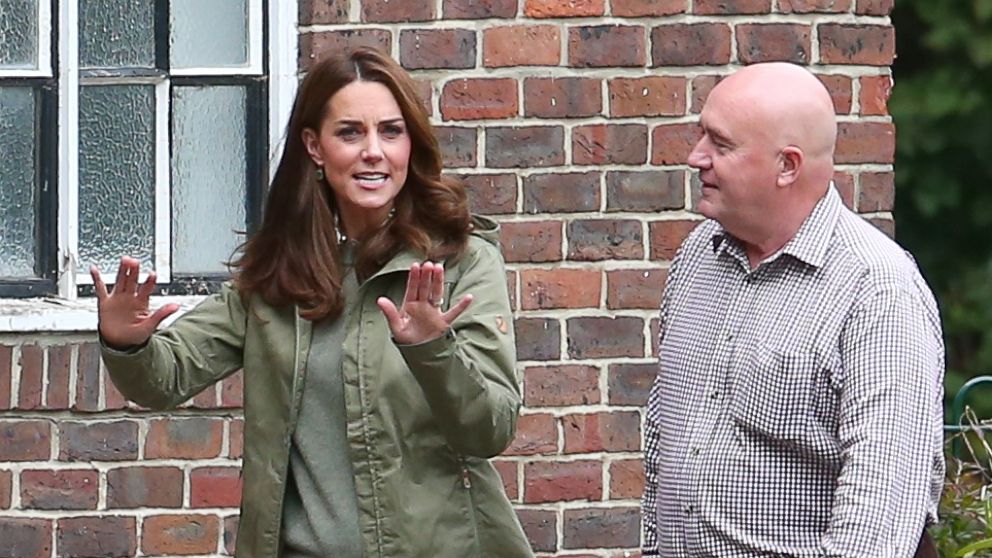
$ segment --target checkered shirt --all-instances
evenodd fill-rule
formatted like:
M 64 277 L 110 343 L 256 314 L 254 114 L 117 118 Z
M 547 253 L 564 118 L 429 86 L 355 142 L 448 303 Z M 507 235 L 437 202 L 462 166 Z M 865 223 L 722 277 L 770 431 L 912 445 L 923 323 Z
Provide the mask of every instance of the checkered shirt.
M 936 302 L 911 257 L 873 226 L 845 208 L 832 187 L 784 249 L 751 270 L 743 247 L 714 221 L 704 221 L 685 241 L 671 268 L 661 312 L 660 368 L 649 395 L 645 431 L 644 555 L 671 557 L 745 557 L 788 556 L 904 558 L 913 556 L 926 520 L 934 521 L 944 473 L 942 446 L 943 344 Z

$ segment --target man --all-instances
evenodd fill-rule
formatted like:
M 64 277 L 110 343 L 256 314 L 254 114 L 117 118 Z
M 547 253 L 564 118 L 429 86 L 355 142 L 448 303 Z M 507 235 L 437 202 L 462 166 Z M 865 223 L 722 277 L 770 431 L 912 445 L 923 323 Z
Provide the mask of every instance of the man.
M 943 344 L 936 303 L 910 256 L 879 231 L 846 208 L 831 184 L 836 127 L 832 100 L 822 84 L 806 70 L 788 63 L 750 65 L 725 79 L 712 90 L 700 118 L 703 135 L 689 156 L 688 164 L 698 170 L 702 189 L 697 208 L 707 219 L 688 236 L 671 268 L 661 312 L 660 370 L 650 393 L 645 432 L 644 556 L 673 557 L 804 556 L 902 558 L 915 555 L 927 521 L 934 521 L 943 478 L 942 411 Z

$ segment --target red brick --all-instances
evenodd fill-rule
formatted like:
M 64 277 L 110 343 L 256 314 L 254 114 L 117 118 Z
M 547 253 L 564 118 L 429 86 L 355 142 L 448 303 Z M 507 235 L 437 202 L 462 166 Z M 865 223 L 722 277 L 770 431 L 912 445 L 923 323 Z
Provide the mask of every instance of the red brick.
M 850 173 L 839 171 L 835 171 L 833 177 L 834 186 L 838 193 L 841 197 L 842 201 L 849 209 L 854 210 L 855 185 L 854 176 Z
M 42 407 L 44 391 L 44 349 L 36 345 L 22 345 L 18 362 L 20 369 L 20 379 L 19 394 L 16 409 L 23 410 L 35 410 Z
M 609 81 L 610 114 L 614 117 L 655 116 L 676 116 L 686 114 L 686 79 L 681 77 L 650 76 L 641 78 L 616 78 Z
M 567 319 L 568 348 L 569 354 L 573 359 L 592 359 L 618 357 L 642 357 L 644 352 L 643 321 L 636 317 L 576 317 Z
M 557 166 L 565 164 L 564 143 L 564 129 L 560 126 L 537 126 L 497 127 L 486 128 L 486 165 L 492 168 L 519 168 Z
M 646 309 L 657 310 L 660 306 L 663 291 L 667 277 L 667 270 L 663 269 L 622 269 L 607 271 L 607 309 Z
M 894 124 L 887 122 L 841 122 L 838 126 L 838 138 L 835 159 L 837 163 L 890 163 L 894 162 L 895 138 Z
M 638 499 L 642 497 L 644 486 L 644 471 L 642 459 L 627 459 L 615 461 L 609 464 L 610 483 L 609 488 L 609 499 L 613 500 L 620 499 Z
M 467 29 L 413 29 L 400 32 L 400 63 L 407 69 L 466 69 L 475 67 L 476 57 L 476 36 L 474 31 Z
M 560 261 L 562 257 L 562 224 L 557 221 L 539 221 L 537 222 L 506 222 L 501 224 L 500 238 L 504 256 L 507 262 L 545 262 Z
M 660 319 L 656 317 L 651 319 L 649 323 L 651 347 L 651 357 L 657 359 L 659 355 L 659 349 L 660 339 L 659 335 L 660 331 Z
M 544 455 L 557 453 L 558 443 L 558 431 L 555 419 L 551 414 L 529 414 L 521 415 L 518 420 L 515 438 L 509 448 L 505 451 L 503 455 Z
M 217 388 L 216 383 L 208 386 L 197 394 L 193 398 L 181 406 L 184 407 L 191 407 L 197 409 L 213 409 L 217 407 Z
M 524 503 L 545 503 L 575 500 L 601 500 L 603 491 L 602 474 L 602 464 L 598 461 L 587 460 L 581 461 L 537 462 L 524 464 Z
M 309 69 L 315 61 L 351 48 L 362 46 L 369 46 L 377 48 L 387 53 L 391 52 L 392 35 L 389 30 L 383 29 L 361 28 L 363 29 L 349 29 L 304 33 L 299 36 L 299 58 L 298 63 L 300 70 L 305 71 Z
M 600 271 L 593 269 L 572 269 L 559 268 L 555 269 L 521 269 L 521 304 L 523 310 L 572 308 L 594 308 L 599 306 L 602 279 Z
M 892 218 L 876 217 L 872 218 L 868 218 L 867 221 L 891 238 L 895 239 L 895 225 Z
M 204 459 L 220 456 L 224 420 L 209 418 L 191 418 L 185 419 L 170 418 L 151 420 L 145 444 L 145 459 Z
M 723 77 L 718 75 L 701 75 L 693 78 L 691 83 L 692 93 L 691 112 L 698 115 L 701 111 L 709 94 L 715 86 Z
M 120 558 L 136 556 L 137 546 L 136 519 L 132 517 L 107 516 L 81 517 L 62 518 L 58 520 L 57 541 L 57 555 L 61 558 L 86 558 L 95 556 Z
M 12 484 L 13 475 L 11 471 L 5 470 L 0 470 L 0 510 L 9 508 L 11 504 Z
M 654 221 L 649 224 L 650 244 L 650 260 L 669 260 L 673 259 L 677 250 L 688 235 L 701 221 L 677 220 L 667 220 L 663 221 Z
M 244 420 L 241 418 L 232 418 L 228 424 L 228 430 L 229 448 L 228 457 L 232 459 L 241 459 L 243 455 Z
M 568 250 L 567 258 L 571 260 L 590 261 L 622 259 L 642 259 L 644 255 L 642 222 L 636 220 L 596 219 L 594 220 L 577 220 L 569 222 L 567 226 Z
M 779 0 L 778 12 L 783 13 L 846 13 L 851 10 L 852 0 Z
M 299 20 L 300 24 L 316 24 L 343 23 L 348 21 L 349 17 L 349 8 L 350 0 L 301 0 L 299 6 Z
M 572 155 L 573 163 L 579 165 L 628 164 L 644 164 L 647 160 L 647 126 L 640 124 L 595 124 L 575 127 L 572 132 Z
M 515 323 L 517 361 L 540 360 L 558 360 L 560 356 L 560 325 L 557 320 L 548 318 L 516 318 Z
M 856 14 L 861 15 L 887 16 L 891 13 L 894 6 L 894 0 L 857 0 L 855 11 Z
M 700 127 L 693 123 L 680 123 L 678 124 L 663 124 L 655 127 L 652 132 L 652 152 L 651 163 L 657 165 L 678 165 L 685 164 L 689 154 L 702 135 Z
M 632 363 L 610 364 L 608 374 L 608 401 L 611 406 L 629 406 L 644 407 L 647 402 L 650 390 L 658 371 L 658 365 L 656 361 L 646 363 Z
M 605 0 L 524 0 L 524 16 L 534 18 L 586 17 L 602 16 L 605 12 Z
M 443 165 L 447 168 L 454 168 L 475 167 L 478 163 L 477 155 L 478 147 L 478 128 L 457 127 L 453 126 L 435 126 L 434 131 L 442 153 Z
M 451 81 L 444 85 L 440 101 L 440 110 L 444 120 L 468 120 L 509 118 L 518 115 L 517 81 L 511 78 L 464 78 Z
M 524 373 L 524 404 L 529 407 L 546 407 L 596 404 L 600 402 L 599 378 L 601 373 L 598 367 L 586 365 L 552 365 L 528 367 Z
M 891 76 L 885 75 L 880 76 L 864 76 L 859 79 L 860 87 L 859 99 L 861 115 L 883 116 L 888 115 L 887 104 L 891 94 L 893 82 Z
M 515 174 L 479 174 L 475 175 L 461 175 L 468 191 L 471 210 L 476 213 L 487 214 L 511 214 L 516 212 L 517 200 L 517 180 Z
M 612 171 L 607 173 L 606 184 L 607 212 L 625 211 L 650 212 L 684 208 L 685 201 L 685 170 L 652 170 L 650 171 Z
M 109 374 L 104 370 L 102 374 L 102 379 L 104 394 L 104 410 L 120 410 L 125 409 L 132 405 L 120 392 L 113 383 Z
M 519 497 L 519 483 L 517 462 L 513 461 L 496 459 L 492 461 L 494 467 L 500 475 L 506 495 L 512 501 L 517 501 Z
M 518 271 L 514 270 L 506 270 L 506 282 L 510 300 L 510 306 L 512 310 L 519 310 L 516 299 Z
M 640 541 L 640 510 L 637 506 L 628 508 L 584 509 L 567 509 L 563 511 L 563 522 L 562 549 L 606 548 L 633 548 L 638 546 Z
M 234 374 L 229 376 L 223 380 L 220 385 L 220 406 L 224 408 L 239 408 L 243 407 L 243 372 L 239 371 Z
M 190 474 L 190 507 L 195 508 L 240 507 L 242 492 L 241 471 L 239 467 L 200 467 L 192 470 Z
M 398 2 L 394 0 L 361 0 L 361 22 L 393 22 L 402 23 L 414 21 L 429 21 L 435 19 L 435 1 L 402 1 Z
M 94 470 L 26 470 L 21 473 L 21 504 L 24 509 L 53 510 L 95 510 L 97 506 L 99 481 L 98 472 Z
M 724 65 L 730 63 L 731 53 L 731 27 L 723 23 L 700 23 L 698 24 L 672 24 L 653 27 L 651 34 L 652 52 L 652 66 L 662 66 Z
M 12 361 L 13 347 L 6 345 L 0 345 L 0 410 L 7 410 L 11 408 L 12 370 Z
M 495 18 L 510 19 L 514 18 L 517 12 L 517 0 L 443 0 L 443 18 L 448 19 L 480 19 Z
M 9 461 L 45 461 L 49 459 L 51 438 L 51 423 L 46 420 L 10 420 L 0 422 L 0 462 Z
M 417 96 L 420 101 L 422 106 L 429 116 L 434 116 L 432 102 L 434 90 L 432 81 L 428 79 L 414 79 L 414 84 Z
M 685 13 L 688 9 L 688 0 L 611 0 L 612 15 L 616 17 L 641 17 L 664 16 Z
M 720 15 L 743 14 L 766 14 L 771 12 L 771 0 L 695 0 L 693 7 L 693 13 L 699 15 Z
M 100 352 L 99 345 L 95 343 L 87 343 L 78 346 L 76 386 L 75 402 L 72 410 L 86 412 L 100 411 L 99 398 L 101 375 L 100 364 Z
M 118 420 L 111 422 L 64 422 L 59 425 L 61 442 L 59 459 L 63 461 L 116 461 L 135 460 L 138 455 L 138 424 L 130 420 Z
M 860 176 L 860 188 L 858 206 L 858 212 L 869 212 L 892 211 L 894 208 L 895 196 L 894 177 L 892 172 L 863 172 Z
M 830 95 L 834 105 L 836 114 L 846 115 L 851 113 L 853 96 L 852 87 L 852 77 L 844 75 L 831 75 L 821 74 L 816 76 L 824 85 L 827 89 Z
M 182 508 L 184 486 L 183 471 L 175 467 L 124 467 L 107 470 L 107 509 L 161 508 Z
M 483 31 L 483 66 L 488 67 L 529 66 L 558 66 L 561 61 L 561 31 L 558 25 L 514 25 L 489 28 Z
M 223 533 L 224 541 L 225 554 L 231 556 L 235 554 L 237 536 L 239 525 L 239 516 L 230 516 L 225 518 L 224 519 L 224 535 Z
M 820 46 L 820 64 L 849 64 L 887 66 L 892 64 L 895 54 L 895 40 L 894 29 L 890 26 L 878 25 L 822 24 L 818 26 Z
M 639 26 L 603 25 L 573 27 L 569 30 L 568 49 L 569 65 L 573 67 L 628 67 L 645 66 L 646 60 L 645 29 Z
M 741 63 L 746 64 L 774 61 L 784 61 L 800 64 L 808 64 L 811 57 L 811 28 L 807 24 L 741 24 L 736 26 L 738 58 Z
M 598 211 L 600 204 L 600 174 L 596 172 L 586 172 L 582 173 L 551 173 L 530 175 L 523 179 L 524 213 Z
M 639 413 L 632 411 L 616 411 L 566 416 L 562 420 L 564 435 L 564 453 L 586 453 L 604 451 L 610 452 L 621 451 L 636 451 L 640 449 L 640 422 Z
M 143 553 L 154 555 L 174 554 L 182 555 L 210 554 L 215 553 L 220 533 L 219 517 L 211 515 L 159 515 L 146 517 L 143 522 L 141 548 Z
M 594 116 L 602 113 L 602 102 L 601 83 L 600 79 L 572 77 L 562 77 L 558 78 L 525 78 L 524 83 L 524 116 L 546 118 L 576 118 Z
M 20 558 L 50 558 L 52 554 L 51 541 L 52 524 L 50 520 L 40 519 L 0 517 L 0 541 L 4 541 L 0 547 L 4 556 Z
M 516 511 L 522 527 L 534 551 L 541 552 L 553 552 L 557 550 L 558 541 L 557 536 L 557 512 L 552 510 L 534 509 L 517 509 Z

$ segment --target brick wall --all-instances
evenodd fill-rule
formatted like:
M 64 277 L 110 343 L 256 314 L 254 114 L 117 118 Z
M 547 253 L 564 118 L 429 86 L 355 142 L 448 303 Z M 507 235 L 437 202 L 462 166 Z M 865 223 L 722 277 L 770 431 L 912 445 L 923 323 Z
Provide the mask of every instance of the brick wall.
M 635 556 L 639 541 L 641 411 L 654 371 L 657 307 L 670 258 L 697 218 L 692 212 L 697 186 L 684 161 L 699 133 L 694 124 L 705 97 L 717 80 L 737 65 L 776 59 L 810 64 L 831 90 L 840 120 L 836 183 L 846 203 L 887 231 L 892 231 L 894 129 L 886 111 L 895 36 L 888 18 L 890 0 L 300 0 L 300 68 L 304 72 L 314 58 L 344 45 L 367 43 L 388 49 L 419 81 L 443 146 L 447 168 L 469 181 L 475 210 L 500 219 L 516 318 L 519 360 L 526 405 L 515 444 L 497 464 L 535 549 L 544 556 Z M 203 393 L 178 413 L 159 414 L 130 409 L 101 372 L 92 336 L 16 335 L 0 336 L 0 550 L 20 557 L 230 554 L 236 532 L 242 421 L 240 381 L 236 377 Z

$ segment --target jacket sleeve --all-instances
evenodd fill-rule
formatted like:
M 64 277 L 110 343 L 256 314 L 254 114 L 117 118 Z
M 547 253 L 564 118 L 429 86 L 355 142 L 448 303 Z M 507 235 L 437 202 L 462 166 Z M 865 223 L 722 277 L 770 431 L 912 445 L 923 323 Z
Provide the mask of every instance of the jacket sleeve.
M 146 344 L 134 351 L 117 351 L 101 343 L 102 357 L 112 381 L 121 393 L 131 401 L 153 409 L 173 408 L 194 396 L 208 386 L 241 368 L 245 333 L 246 315 L 240 296 L 232 286 L 226 284 L 220 292 L 209 297 L 165 329 L 154 333 Z
M 403 358 L 421 387 L 439 426 L 452 449 L 461 454 L 478 457 L 491 457 L 504 451 L 513 439 L 521 400 L 520 391 L 515 372 L 515 347 L 512 320 L 504 266 L 497 247 L 487 244 L 466 253 L 459 265 L 461 271 L 448 295 L 449 302 L 453 304 L 467 294 L 473 294 L 473 302 L 442 337 L 419 344 L 398 346 Z

